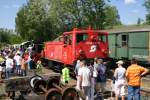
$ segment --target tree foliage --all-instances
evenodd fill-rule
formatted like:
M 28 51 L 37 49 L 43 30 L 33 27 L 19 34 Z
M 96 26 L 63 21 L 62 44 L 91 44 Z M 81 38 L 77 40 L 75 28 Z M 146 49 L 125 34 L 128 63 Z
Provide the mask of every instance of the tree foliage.
M 6 29 L 1 28 L 0 31 L 0 42 L 3 43 L 10 43 L 10 39 L 9 41 L 11 31 Z
M 142 24 L 142 20 L 143 19 L 139 18 L 137 20 L 137 25 L 138 25 Z
M 23 40 L 19 35 L 15 34 L 16 33 L 12 30 L 11 30 L 0 28 L 0 43 L 13 44 L 21 43 Z
M 50 40 L 54 38 L 59 34 L 56 33 L 61 33 L 65 31 L 69 31 L 73 28 L 75 27 L 80 28 L 84 28 L 89 26 L 89 25 L 97 29 L 100 29 L 111 28 L 116 25 L 120 25 L 121 24 L 119 15 L 117 10 L 116 7 L 110 5 L 105 2 L 105 0 L 29 0 L 27 4 L 22 6 L 17 14 L 16 21 L 16 31 L 24 38 L 30 40 L 34 39 L 35 40 L 42 40 L 40 41 Z
M 145 0 L 144 6 L 146 7 L 148 14 L 147 12 L 146 19 L 146 23 L 149 24 L 150 24 L 150 0 Z
M 52 36 L 51 33 L 52 33 L 51 28 L 51 23 L 49 17 L 48 17 L 44 6 L 42 0 L 30 0 L 27 5 L 24 5 L 17 14 L 16 21 L 16 31 L 24 38 L 28 40 L 35 40 L 40 41 L 47 40 Z
M 115 25 L 119 25 L 121 24 L 119 15 L 117 10 L 116 7 L 106 4 L 104 0 L 49 0 L 51 5 L 50 13 L 49 13 L 52 19 L 54 19 L 54 23 L 61 23 L 59 27 L 60 27 L 64 29 L 69 30 L 73 28 L 74 27 L 83 28 L 81 27 L 86 27 L 90 25 L 95 28 L 100 29 L 109 28 L 107 27 L 112 27 Z

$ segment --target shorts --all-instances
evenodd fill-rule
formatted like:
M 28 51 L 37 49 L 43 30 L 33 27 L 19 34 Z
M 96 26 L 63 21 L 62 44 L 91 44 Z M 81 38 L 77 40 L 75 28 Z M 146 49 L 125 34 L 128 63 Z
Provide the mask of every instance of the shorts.
M 114 91 L 117 96 L 124 96 L 126 94 L 125 87 L 125 80 L 117 80 L 115 83 L 114 87 Z

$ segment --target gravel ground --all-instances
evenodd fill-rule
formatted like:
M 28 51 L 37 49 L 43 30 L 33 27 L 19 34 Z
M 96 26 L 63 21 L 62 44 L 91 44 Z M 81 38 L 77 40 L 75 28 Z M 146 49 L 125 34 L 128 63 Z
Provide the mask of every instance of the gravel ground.
M 44 95 L 37 95 L 33 92 L 30 93 L 30 94 L 26 96 L 26 99 L 29 100 L 44 100 L 43 97 L 44 99 Z M 44 68 L 42 71 L 43 73 L 42 74 L 50 74 L 48 73 L 53 74 L 57 73 L 49 69 Z M 5 91 L 5 84 L 0 84 L 0 95 L 5 94 L 6 94 Z M 110 91 L 112 90 L 111 81 L 112 80 L 108 80 L 107 83 L 106 89 Z M 75 86 L 76 84 L 76 80 L 75 79 L 71 79 L 68 84 L 68 86 Z M 28 74 L 29 76 L 33 76 L 35 74 L 34 71 L 29 71 Z M 21 77 L 15 76 L 17 77 L 13 77 L 10 79 L 23 78 Z M 12 99 L 8 99 L 8 97 L 4 99 L 1 99 L 0 97 L 0 100 L 10 100 Z M 108 99 L 104 99 L 107 100 L 114 100 L 114 98 L 106 98 Z M 17 92 L 16 91 L 16 95 L 19 95 L 21 93 Z M 40 76 L 41 74 L 40 72 L 40 74 L 38 73 Z

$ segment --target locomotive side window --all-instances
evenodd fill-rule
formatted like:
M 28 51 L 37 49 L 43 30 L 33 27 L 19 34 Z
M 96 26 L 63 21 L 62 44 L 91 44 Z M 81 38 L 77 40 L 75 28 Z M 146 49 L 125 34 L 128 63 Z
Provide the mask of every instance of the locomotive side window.
M 77 43 L 79 43 L 80 42 L 88 39 L 88 34 L 86 33 L 81 33 L 83 34 L 80 33 L 76 35 Z
M 128 46 L 128 35 L 122 35 L 122 46 L 124 47 Z
M 72 35 L 71 34 L 69 35 L 64 35 L 64 44 L 71 45 L 72 43 Z
M 98 35 L 98 40 L 104 42 L 106 42 L 107 41 L 106 36 L 107 35 L 99 34 Z

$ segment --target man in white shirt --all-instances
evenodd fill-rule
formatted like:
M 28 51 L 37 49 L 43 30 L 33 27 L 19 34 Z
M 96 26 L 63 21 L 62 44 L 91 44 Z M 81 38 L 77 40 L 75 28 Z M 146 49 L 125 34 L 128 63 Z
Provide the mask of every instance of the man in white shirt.
M 16 73 L 19 75 L 21 75 L 21 61 L 22 59 L 19 53 L 17 53 L 14 57 L 16 68 Z
M 83 59 L 80 63 L 81 68 L 79 68 L 79 70 L 78 75 L 80 79 L 80 83 L 84 94 L 86 96 L 86 100 L 90 100 L 90 91 L 91 87 L 90 89 L 91 81 L 91 73 L 89 68 L 87 68 L 86 61 L 84 60 Z
M 13 59 L 11 58 L 13 58 L 11 54 L 9 57 L 8 55 L 8 58 L 6 60 L 6 78 L 9 78 L 13 68 L 14 62 L 13 64 Z

